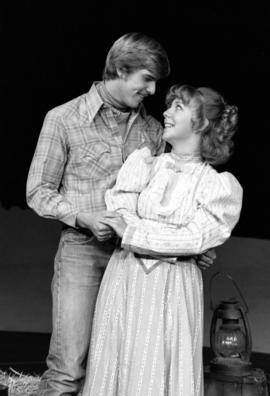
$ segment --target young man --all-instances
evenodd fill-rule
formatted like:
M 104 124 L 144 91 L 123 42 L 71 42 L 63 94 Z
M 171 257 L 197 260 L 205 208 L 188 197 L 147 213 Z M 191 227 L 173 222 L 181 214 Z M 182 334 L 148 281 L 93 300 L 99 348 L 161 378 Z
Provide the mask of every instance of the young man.
M 52 285 L 53 307 L 53 325 L 49 353 L 47 359 L 48 370 L 42 376 L 39 395 L 54 396 L 78 394 L 85 372 L 84 366 L 89 344 L 92 320 L 96 298 L 104 270 L 115 246 L 112 230 L 101 221 L 106 217 L 112 217 L 117 215 L 106 211 L 104 192 L 114 184 L 119 169 L 129 154 L 143 145 L 147 145 L 154 154 L 159 154 L 165 149 L 162 137 L 163 129 L 159 122 L 147 113 L 142 103 L 144 98 L 155 93 L 156 81 L 169 75 L 170 69 L 168 58 L 163 48 L 153 39 L 140 33 L 128 33 L 117 40 L 111 48 L 107 56 L 102 82 L 95 82 L 87 93 L 48 112 L 42 128 L 27 180 L 27 202 L 40 216 L 59 220 L 64 224 L 55 261 L 55 270 Z

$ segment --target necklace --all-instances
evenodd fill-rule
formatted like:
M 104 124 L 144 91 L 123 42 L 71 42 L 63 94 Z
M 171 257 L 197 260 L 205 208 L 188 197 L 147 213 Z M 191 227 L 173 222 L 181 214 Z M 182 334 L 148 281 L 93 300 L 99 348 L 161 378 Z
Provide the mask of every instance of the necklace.
M 191 153 L 177 153 L 172 150 L 170 153 L 172 157 L 176 160 L 183 162 L 202 162 L 202 160 L 200 152 L 198 151 Z

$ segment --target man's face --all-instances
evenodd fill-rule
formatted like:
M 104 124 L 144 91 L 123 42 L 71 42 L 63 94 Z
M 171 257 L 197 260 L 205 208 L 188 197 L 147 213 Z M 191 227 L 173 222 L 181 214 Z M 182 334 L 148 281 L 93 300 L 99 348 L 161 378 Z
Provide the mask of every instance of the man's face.
M 153 95 L 156 89 L 156 80 L 152 73 L 146 69 L 141 69 L 136 71 L 129 74 L 125 74 L 119 81 L 119 89 L 120 99 L 123 105 L 132 108 L 137 108 L 146 96 Z

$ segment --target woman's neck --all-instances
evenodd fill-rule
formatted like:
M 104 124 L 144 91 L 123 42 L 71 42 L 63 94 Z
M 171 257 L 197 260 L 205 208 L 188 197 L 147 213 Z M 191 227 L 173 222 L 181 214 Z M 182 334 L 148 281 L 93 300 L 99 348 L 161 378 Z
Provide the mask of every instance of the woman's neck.
M 192 156 L 193 155 L 198 156 L 200 153 L 200 139 L 196 137 L 194 139 L 190 139 L 187 141 L 176 142 L 172 144 L 172 152 L 178 155 L 188 155 Z

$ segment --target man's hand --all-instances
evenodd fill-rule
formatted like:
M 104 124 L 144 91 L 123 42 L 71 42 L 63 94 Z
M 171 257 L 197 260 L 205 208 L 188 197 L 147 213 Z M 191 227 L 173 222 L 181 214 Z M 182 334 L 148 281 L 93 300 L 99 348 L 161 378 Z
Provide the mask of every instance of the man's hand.
M 212 266 L 216 258 L 216 253 L 214 249 L 211 249 L 198 256 L 197 257 L 196 262 L 198 266 L 201 270 L 205 270 Z
M 112 218 L 110 219 L 118 218 L 120 215 L 114 212 L 104 211 L 94 213 L 84 212 L 80 212 L 77 216 L 76 222 L 77 226 L 91 230 L 91 231 L 99 241 L 104 241 L 110 239 L 114 234 L 113 229 L 107 224 L 104 221 L 105 218 Z
M 103 220 L 102 221 L 113 229 L 117 235 L 121 238 L 122 238 L 124 233 L 127 226 L 127 224 L 126 223 L 122 217 L 118 217 L 104 216 Z

